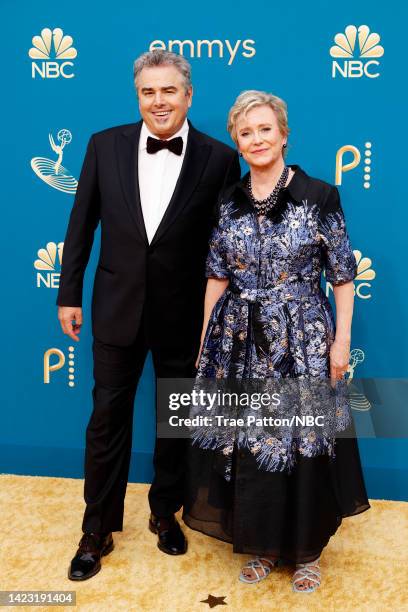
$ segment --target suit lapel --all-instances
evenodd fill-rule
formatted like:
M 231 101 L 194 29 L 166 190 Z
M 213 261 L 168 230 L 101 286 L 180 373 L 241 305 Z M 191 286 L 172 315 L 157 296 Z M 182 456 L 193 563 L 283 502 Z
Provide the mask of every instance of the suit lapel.
M 182 167 L 172 196 L 168 206 L 156 232 L 152 240 L 152 245 L 158 241 L 168 229 L 185 207 L 205 168 L 211 150 L 211 146 L 203 142 L 199 134 L 189 122 L 189 128 L 185 155 L 183 161 Z
M 131 216 L 134 221 L 138 231 L 144 242 L 148 244 L 147 236 L 144 221 L 141 205 L 138 178 L 138 148 L 142 121 L 139 122 L 123 129 L 117 137 L 116 150 L 121 183 L 126 202 Z

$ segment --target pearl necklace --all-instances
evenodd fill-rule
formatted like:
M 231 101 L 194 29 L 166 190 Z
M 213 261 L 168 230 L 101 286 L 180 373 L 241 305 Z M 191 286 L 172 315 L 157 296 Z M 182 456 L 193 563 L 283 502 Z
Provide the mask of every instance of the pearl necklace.
M 263 200 L 257 200 L 254 195 L 252 189 L 251 177 L 249 174 L 248 183 L 248 188 L 254 206 L 258 215 L 264 215 L 274 207 L 276 203 L 280 190 L 285 186 L 287 179 L 289 175 L 289 168 L 285 165 L 281 175 L 277 182 L 275 187 L 271 193 Z

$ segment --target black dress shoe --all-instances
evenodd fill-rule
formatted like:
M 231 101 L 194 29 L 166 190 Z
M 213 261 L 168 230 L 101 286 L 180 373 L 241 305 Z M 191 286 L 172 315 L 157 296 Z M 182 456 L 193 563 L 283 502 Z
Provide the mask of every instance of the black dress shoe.
M 158 547 L 161 551 L 171 555 L 178 555 L 186 553 L 187 549 L 187 541 L 174 515 L 164 518 L 154 516 L 152 513 L 149 520 L 149 529 L 154 533 L 158 534 Z
M 84 533 L 79 543 L 79 547 L 74 558 L 72 559 L 68 574 L 69 579 L 75 581 L 80 581 L 85 580 L 93 576 L 99 572 L 101 568 L 100 558 L 108 554 L 113 550 L 114 545 L 111 533 L 103 535 L 95 533 Z

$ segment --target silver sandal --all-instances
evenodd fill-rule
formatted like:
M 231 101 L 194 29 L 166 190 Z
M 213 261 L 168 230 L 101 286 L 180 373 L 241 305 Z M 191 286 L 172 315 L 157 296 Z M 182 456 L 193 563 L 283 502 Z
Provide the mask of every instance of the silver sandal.
M 301 563 L 296 565 L 296 570 L 292 577 L 292 586 L 294 592 L 306 593 L 315 591 L 319 587 L 321 583 L 321 574 L 319 565 L 320 557 L 313 561 L 306 563 Z M 304 589 L 300 588 L 297 583 L 305 581 L 303 580 L 307 580 L 313 583 L 315 583 Z M 315 566 L 313 570 L 311 566 Z
M 256 558 L 251 560 L 243 567 L 239 576 L 239 580 L 248 584 L 256 583 L 268 577 L 270 573 L 272 568 L 278 564 L 278 560 L 273 560 L 263 557 L 257 556 Z M 256 576 L 254 579 L 250 579 L 241 572 L 247 568 L 253 570 Z M 262 569 L 264 573 L 263 575 L 258 574 L 258 569 Z

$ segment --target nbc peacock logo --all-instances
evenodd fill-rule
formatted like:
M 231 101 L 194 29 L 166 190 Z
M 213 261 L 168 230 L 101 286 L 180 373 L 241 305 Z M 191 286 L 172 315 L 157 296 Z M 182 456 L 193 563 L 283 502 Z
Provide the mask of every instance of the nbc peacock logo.
M 380 40 L 379 34 L 370 31 L 370 28 L 366 25 L 362 25 L 358 27 L 354 25 L 348 25 L 345 29 L 344 33 L 337 33 L 334 38 L 335 45 L 331 47 L 330 52 L 331 57 L 338 59 L 332 61 L 332 79 L 338 75 L 344 78 L 360 78 L 364 76 L 371 78 L 378 78 L 380 74 L 378 70 L 380 63 L 376 58 L 382 57 L 384 53 L 384 48 L 378 44 Z
M 33 60 L 32 65 L 32 78 L 41 77 L 42 79 L 49 78 L 57 78 L 62 77 L 68 79 L 75 77 L 73 70 L 74 63 L 71 61 L 77 57 L 77 51 L 73 46 L 73 37 L 64 34 L 62 28 L 56 28 L 52 30 L 48 28 L 44 28 L 39 35 L 34 36 L 32 40 L 33 47 L 28 52 L 29 57 Z
M 40 248 L 37 253 L 38 258 L 34 262 L 34 267 L 37 271 L 36 284 L 37 288 L 44 287 L 50 289 L 58 289 L 59 287 L 60 272 L 62 261 L 64 243 L 62 242 L 57 243 L 53 242 L 48 242 L 45 248 Z
M 56 160 L 43 157 L 36 157 L 31 160 L 31 166 L 36 175 L 43 181 L 52 187 L 60 191 L 71 194 L 75 193 L 77 188 L 78 182 L 62 164 L 63 154 L 64 148 L 72 142 L 72 135 L 70 131 L 66 129 L 62 129 L 58 131 L 56 138 L 57 144 L 54 140 L 52 134 L 49 134 L 49 142 L 51 148 L 57 156 Z
M 372 266 L 372 261 L 369 257 L 363 256 L 362 252 L 358 250 L 353 250 L 356 259 L 357 267 L 357 274 L 354 281 L 355 287 L 355 294 L 360 298 L 366 300 L 372 298 L 371 289 L 371 283 L 376 277 L 376 273 Z
M 357 265 L 357 274 L 354 280 L 354 288 L 355 294 L 359 299 L 367 300 L 372 298 L 372 294 L 371 292 L 372 286 L 371 282 L 376 278 L 376 273 L 372 266 L 372 260 L 368 257 L 363 255 L 360 250 L 353 250 Z M 325 293 L 328 298 L 330 291 L 334 291 L 332 284 L 326 281 Z

